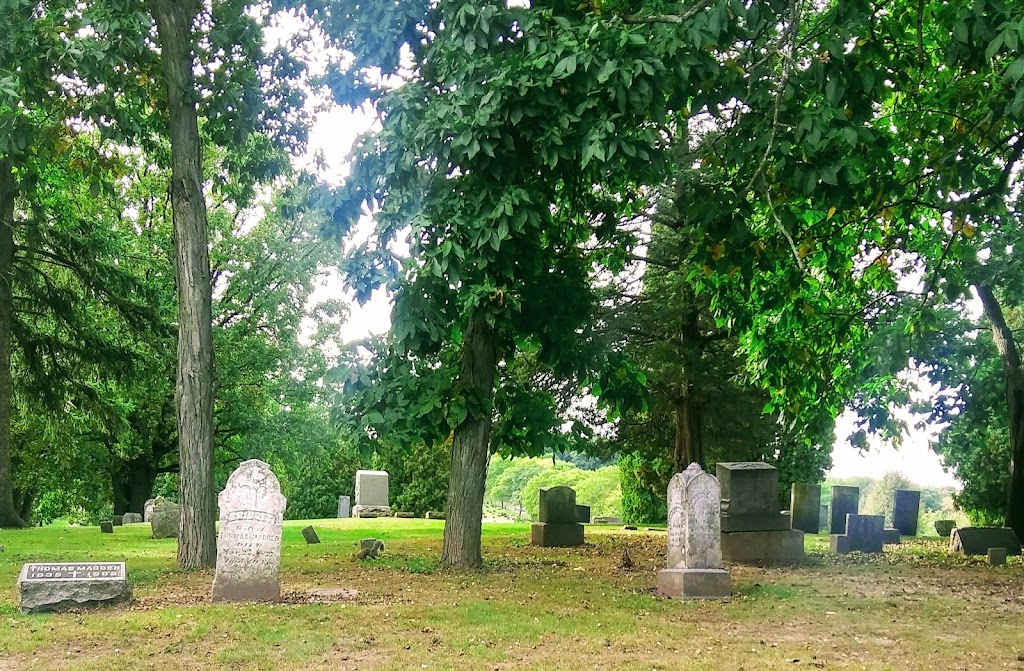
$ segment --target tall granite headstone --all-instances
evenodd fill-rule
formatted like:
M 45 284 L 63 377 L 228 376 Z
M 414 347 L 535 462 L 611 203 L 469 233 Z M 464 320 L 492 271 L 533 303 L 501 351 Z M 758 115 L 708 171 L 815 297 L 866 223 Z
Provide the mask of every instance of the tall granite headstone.
M 217 559 L 212 597 L 213 601 L 275 601 L 280 599 L 279 571 L 282 523 L 286 500 L 282 494 L 278 480 L 268 465 L 260 460 L 249 460 L 242 463 L 230 476 L 225 488 L 219 495 L 220 525 L 217 541 Z
M 858 487 L 844 486 L 833 486 L 831 492 L 831 515 L 830 534 L 845 534 L 847 515 L 859 513 L 859 500 L 860 492 Z
M 350 505 L 350 497 L 347 495 L 340 495 L 338 501 L 338 509 L 337 518 L 349 518 L 351 514 Z
M 161 497 L 157 497 L 153 506 L 151 516 L 152 537 L 155 539 L 166 538 L 177 538 L 179 534 L 180 509 L 177 503 L 167 501 Z
M 899 530 L 900 534 L 904 536 L 917 536 L 920 500 L 920 491 L 905 490 L 897 489 L 894 496 L 893 527 Z
M 531 524 L 531 544 L 543 547 L 561 547 L 578 546 L 584 544 L 584 526 L 578 522 L 575 491 L 567 485 L 540 489 L 539 496 L 539 522 Z
M 729 573 L 723 569 L 720 505 L 722 490 L 717 479 L 704 471 L 694 462 L 684 472 L 673 475 L 668 488 L 668 555 L 667 568 L 658 573 L 658 594 L 673 598 L 721 598 L 730 596 L 731 584 Z
M 146 501 L 144 505 L 143 518 L 143 522 L 150 522 L 151 520 L 153 508 L 156 500 L 151 498 Z
M 389 503 L 389 474 L 385 471 L 358 470 L 355 476 L 355 505 L 351 516 L 358 518 L 364 516 L 391 516 L 391 509 Z
M 815 534 L 819 533 L 820 513 L 820 498 L 821 490 L 820 485 L 814 484 L 793 483 L 791 489 L 791 528 L 801 530 L 807 533 Z
M 775 467 L 763 462 L 719 462 L 717 466 L 717 479 L 721 486 L 721 550 L 726 561 L 750 563 L 762 565 L 792 564 L 801 562 L 804 555 L 804 532 L 791 527 L 790 513 L 780 511 L 778 501 L 778 472 Z

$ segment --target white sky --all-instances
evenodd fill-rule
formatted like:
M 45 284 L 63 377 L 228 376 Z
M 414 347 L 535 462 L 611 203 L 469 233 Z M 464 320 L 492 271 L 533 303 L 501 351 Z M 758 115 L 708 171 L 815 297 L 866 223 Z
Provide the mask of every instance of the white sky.
M 875 438 L 868 438 L 869 450 L 861 451 L 850 445 L 847 439 L 854 430 L 854 415 L 848 412 L 838 418 L 833 453 L 833 467 L 827 474 L 834 477 L 866 476 L 879 479 L 890 471 L 897 471 L 913 482 L 922 485 L 960 487 L 955 478 L 943 470 L 940 458 L 928 447 L 938 434 L 935 428 L 915 429 L 913 421 L 908 422 L 909 430 L 898 450 L 883 444 Z M 319 115 L 310 136 L 311 151 L 322 152 L 329 168 L 321 177 L 337 184 L 347 173 L 345 159 L 356 136 L 372 124 L 373 118 L 364 111 L 353 113 L 337 108 Z M 350 315 L 342 329 L 343 339 L 350 341 L 385 332 L 390 326 L 390 305 L 383 292 L 377 291 L 370 302 L 361 307 L 355 304 L 339 278 L 334 277 L 314 293 L 312 301 L 337 298 L 340 293 L 350 304 Z

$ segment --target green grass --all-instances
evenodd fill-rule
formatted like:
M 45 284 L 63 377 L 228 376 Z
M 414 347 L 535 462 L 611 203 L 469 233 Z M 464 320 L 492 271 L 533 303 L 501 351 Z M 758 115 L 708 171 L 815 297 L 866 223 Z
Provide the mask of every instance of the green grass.
M 175 568 L 175 541 L 150 539 L 148 524 L 117 528 L 112 536 L 91 528 L 57 526 L 0 533 L 0 653 L 0 671 L 31 669 L 91 669 L 110 671 L 142 669 L 231 669 L 281 671 L 296 669 L 791 669 L 797 667 L 856 669 L 1024 669 L 1024 591 L 1024 563 L 1015 557 L 1007 567 L 989 568 L 981 560 L 951 557 L 938 539 L 921 539 L 890 548 L 880 557 L 828 555 L 826 536 L 807 536 L 807 562 L 795 568 L 732 567 L 733 598 L 717 602 L 677 602 L 654 595 L 655 574 L 664 564 L 665 533 L 589 526 L 585 548 L 544 549 L 528 546 L 528 524 L 484 525 L 486 565 L 482 571 L 459 573 L 442 569 L 438 559 L 444 521 L 376 519 L 299 521 L 285 524 L 282 555 L 283 603 L 232 605 L 210 603 L 211 571 L 183 573 Z M 17 613 L 17 575 L 24 561 L 125 560 L 137 597 L 130 606 L 55 615 L 28 616 Z M 360 562 L 352 558 L 360 538 L 383 538 L 388 548 L 381 560 Z M 323 543 L 307 547 L 299 530 L 311 522 Z M 618 568 L 625 547 L 636 565 L 629 571 Z

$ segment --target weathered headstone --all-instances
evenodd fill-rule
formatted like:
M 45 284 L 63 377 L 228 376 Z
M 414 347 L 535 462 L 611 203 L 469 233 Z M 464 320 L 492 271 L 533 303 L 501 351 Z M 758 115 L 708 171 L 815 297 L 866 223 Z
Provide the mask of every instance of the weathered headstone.
M 860 492 L 858 487 L 836 485 L 832 487 L 830 509 L 831 519 L 830 534 L 846 534 L 846 515 L 859 513 L 859 500 Z
M 920 500 L 920 491 L 896 489 L 894 497 L 893 522 L 892 526 L 900 531 L 901 535 L 913 537 L 917 535 Z
M 600 524 L 617 525 L 622 524 L 622 519 L 618 517 L 608 516 L 596 516 L 592 517 L 592 524 Z
M 823 502 L 820 507 L 819 520 L 819 533 L 823 530 L 829 530 L 830 526 L 830 521 L 829 508 L 828 504 Z
M 20 599 L 20 609 L 22 613 L 55 612 L 78 608 L 125 603 L 131 601 L 132 593 L 125 564 L 121 562 L 91 562 L 87 563 L 33 563 L 24 565 L 19 576 L 18 584 Z
M 123 516 L 123 524 L 135 524 L 143 522 L 143 516 L 138 513 L 125 513 Z
M 101 533 L 113 533 L 113 523 L 110 521 L 101 521 L 99 526 Z
M 218 498 L 220 510 L 220 526 L 217 542 L 217 559 L 212 597 L 213 601 L 275 601 L 280 599 L 279 567 L 281 544 L 281 532 L 286 500 L 281 493 L 278 480 L 268 465 L 260 460 L 249 460 L 244 462 L 232 473 Z
M 987 554 L 987 561 L 990 566 L 1000 566 L 1006 564 L 1007 554 L 1007 549 L 1003 547 L 996 548 L 989 548 Z
M 318 544 L 321 542 L 315 530 L 312 526 L 308 526 L 300 530 L 307 544 Z
M 938 520 L 934 522 L 934 527 L 937 534 L 943 538 L 948 538 L 955 527 L 956 523 L 955 520 Z
M 370 517 L 366 513 L 374 513 L 388 517 L 391 513 L 389 502 L 389 477 L 387 471 L 358 470 L 355 476 L 355 505 L 352 512 L 352 517 Z
M 178 504 L 166 500 L 159 496 L 155 501 L 151 514 L 152 537 L 155 539 L 168 538 L 177 538 L 179 534 L 180 509 Z
M 841 554 L 852 551 L 859 551 L 865 553 L 879 553 L 883 551 L 884 537 L 884 516 L 878 515 L 870 515 L 848 514 L 845 526 L 846 534 L 832 534 L 830 541 L 830 545 L 833 552 Z
M 901 544 L 901 535 L 899 529 L 893 528 L 883 528 L 883 544 L 890 545 Z
M 817 534 L 819 530 L 821 501 L 820 503 L 821 486 L 816 484 L 793 483 L 791 489 L 791 528 L 801 530 L 806 533 Z
M 585 524 L 591 522 L 591 507 L 586 505 L 576 504 L 577 517 L 577 521 Z
M 123 526 L 124 522 L 123 521 L 123 515 L 113 515 L 111 519 L 113 526 Z
M 425 515 L 425 519 L 437 519 L 444 520 L 446 517 L 445 512 L 441 511 L 428 511 Z
M 582 545 L 584 541 L 584 526 L 578 522 L 575 499 L 576 493 L 572 488 L 563 486 L 539 489 L 539 522 L 531 524 L 531 544 L 543 547 L 566 547 Z
M 960 527 L 953 530 L 950 537 L 950 552 L 968 555 L 987 555 L 989 548 L 1005 548 L 1010 555 L 1017 555 L 1021 553 L 1021 545 L 1012 528 L 1006 527 Z
M 791 513 L 780 511 L 778 501 L 778 470 L 765 462 L 719 462 L 717 466 L 717 479 L 721 486 L 721 550 L 725 561 L 769 565 L 801 563 L 804 555 L 804 532 L 791 527 Z
M 340 495 L 338 501 L 338 509 L 337 518 L 349 518 L 351 513 L 350 506 L 350 497 L 347 495 Z
M 407 511 L 398 511 L 392 514 L 395 518 L 410 519 L 415 518 L 417 515 L 413 512 Z
M 668 555 L 667 568 L 658 572 L 658 594 L 674 598 L 721 598 L 731 595 L 731 582 L 729 573 L 723 569 L 722 561 L 720 504 L 723 492 L 717 479 L 703 471 L 698 464 L 691 464 L 684 472 L 674 475 L 668 486 Z
M 146 501 L 144 505 L 143 518 L 143 522 L 151 522 L 152 512 L 156 499 L 152 498 Z

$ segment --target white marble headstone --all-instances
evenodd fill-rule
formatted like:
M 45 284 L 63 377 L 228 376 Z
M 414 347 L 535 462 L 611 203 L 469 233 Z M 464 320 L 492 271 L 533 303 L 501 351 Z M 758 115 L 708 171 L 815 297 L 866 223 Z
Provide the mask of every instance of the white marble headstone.
M 385 507 L 389 506 L 388 487 L 388 481 L 389 477 L 387 471 L 380 471 L 358 470 L 355 477 L 355 505 L 360 506 L 376 506 Z
M 678 473 L 671 479 L 668 490 L 668 568 L 709 569 L 718 569 L 722 567 L 720 508 L 721 490 L 718 479 L 703 471 L 698 464 L 691 464 L 684 472 Z
M 274 601 L 280 598 L 279 572 L 282 524 L 286 501 L 281 492 L 278 480 L 268 465 L 260 460 L 249 460 L 241 464 L 231 475 L 224 490 L 219 495 L 220 524 L 217 542 L 217 561 L 213 589 L 213 601 Z

